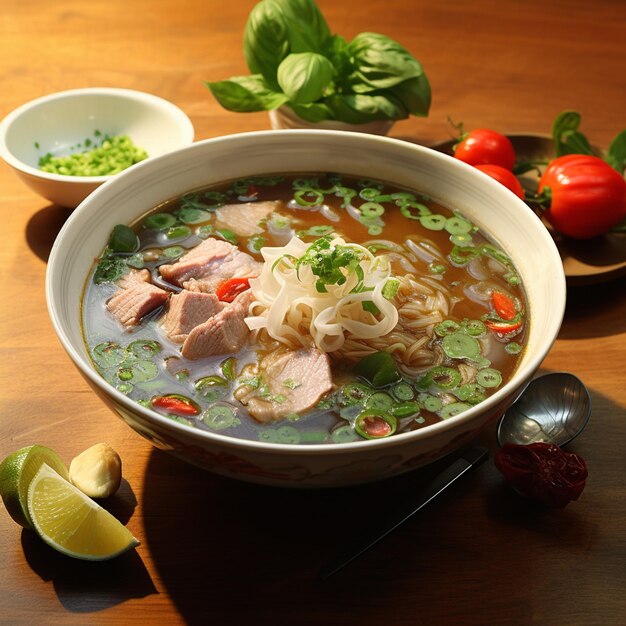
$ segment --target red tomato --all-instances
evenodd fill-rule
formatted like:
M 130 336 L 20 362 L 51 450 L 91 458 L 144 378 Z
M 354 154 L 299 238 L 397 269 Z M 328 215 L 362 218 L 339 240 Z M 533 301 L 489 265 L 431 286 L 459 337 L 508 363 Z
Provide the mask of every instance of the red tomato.
M 250 278 L 233 278 L 226 281 L 218 286 L 215 293 L 220 301 L 231 303 L 237 296 L 250 288 L 249 283 Z
M 489 129 L 474 129 L 455 147 L 454 157 L 463 161 L 471 165 L 492 164 L 497 165 L 509 170 L 513 169 L 515 162 L 515 154 L 513 146 L 511 142 L 506 136 Z
M 560 157 L 550 163 L 540 180 L 538 194 L 549 193 L 550 206 L 544 214 L 548 222 L 558 231 L 572 238 L 585 239 L 603 234 L 619 223 L 626 216 L 626 181 L 623 176 L 601 159 L 594 156 L 573 154 Z
M 513 172 L 498 165 L 490 164 L 479 164 L 474 167 L 479 170 L 492 177 L 510 190 L 523 200 L 525 195 L 522 185 Z

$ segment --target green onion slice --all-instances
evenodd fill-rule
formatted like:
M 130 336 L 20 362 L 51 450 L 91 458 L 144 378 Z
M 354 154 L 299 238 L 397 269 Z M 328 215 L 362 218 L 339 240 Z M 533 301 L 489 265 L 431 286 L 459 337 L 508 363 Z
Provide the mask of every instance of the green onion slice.
M 366 439 L 378 439 L 387 437 L 393 435 L 397 427 L 397 419 L 389 413 L 372 409 L 368 409 L 359 414 L 355 421 L 355 431 L 362 437 Z

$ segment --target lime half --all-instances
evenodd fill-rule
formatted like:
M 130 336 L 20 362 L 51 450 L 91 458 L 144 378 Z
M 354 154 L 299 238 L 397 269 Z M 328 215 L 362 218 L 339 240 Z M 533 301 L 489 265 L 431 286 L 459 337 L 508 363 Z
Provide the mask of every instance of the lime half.
M 80 559 L 98 561 L 110 559 L 138 545 L 140 543 L 123 524 L 107 511 L 44 463 L 33 479 L 28 490 L 28 508 L 33 525 L 39 536 L 54 549 L 69 556 Z
M 49 448 L 39 445 L 32 445 L 23 448 L 7 456 L 0 465 L 0 495 L 10 515 L 17 523 L 26 528 L 33 528 L 27 506 L 27 496 L 29 485 L 41 466 L 45 463 L 63 478 L 68 478 L 68 470 L 58 454 Z

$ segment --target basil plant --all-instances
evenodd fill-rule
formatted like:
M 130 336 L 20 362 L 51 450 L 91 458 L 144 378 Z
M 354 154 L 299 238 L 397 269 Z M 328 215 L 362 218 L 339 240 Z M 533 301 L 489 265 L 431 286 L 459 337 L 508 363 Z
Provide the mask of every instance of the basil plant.
M 400 120 L 412 115 L 427 116 L 431 99 L 430 85 L 421 65 L 404 47 L 384 35 L 368 32 L 360 33 L 350 42 L 341 36 L 332 34 L 322 14 L 313 0 L 262 0 L 251 11 L 244 30 L 244 55 L 251 74 L 205 84 L 223 107 L 234 112 L 249 112 L 275 109 L 287 105 L 302 119 L 312 122 L 335 120 L 356 124 L 379 120 Z

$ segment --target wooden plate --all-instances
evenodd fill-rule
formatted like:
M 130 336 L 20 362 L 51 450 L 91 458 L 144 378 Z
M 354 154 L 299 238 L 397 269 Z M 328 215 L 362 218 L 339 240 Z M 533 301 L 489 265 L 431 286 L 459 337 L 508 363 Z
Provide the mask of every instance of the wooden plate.
M 611 233 L 589 240 L 576 240 L 564 237 L 552 230 L 548 224 L 544 222 L 554 239 L 561 256 L 568 284 L 573 286 L 586 285 L 608 281 L 626 274 L 626 233 Z M 512 134 L 508 136 L 514 147 L 518 160 L 544 163 L 555 157 L 552 138 L 548 135 L 532 134 Z M 519 177 L 525 189 L 532 192 L 536 191 L 540 174 L 535 170 Z M 454 139 L 436 144 L 430 147 L 447 154 L 453 154 Z M 545 166 L 538 164 L 540 171 Z M 597 154 L 601 155 L 600 151 L 596 149 Z

